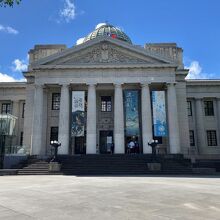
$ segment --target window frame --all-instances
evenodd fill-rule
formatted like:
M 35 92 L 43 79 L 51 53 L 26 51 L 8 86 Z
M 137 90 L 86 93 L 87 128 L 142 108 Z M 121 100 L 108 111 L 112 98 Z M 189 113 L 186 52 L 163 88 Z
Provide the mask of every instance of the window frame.
M 60 104 L 60 100 L 61 94 L 57 92 L 58 93 L 52 93 L 52 104 L 51 109 L 54 110 L 60 110 Z M 59 96 L 59 101 L 55 100 L 55 96 L 59 95 L 57 96 Z M 56 106 L 58 107 L 55 107 L 57 102 L 58 103 L 59 103 L 59 105 Z
M 216 130 L 208 130 L 206 131 L 207 137 L 207 145 L 210 146 L 218 146 L 217 139 L 217 134 Z
M 25 108 L 25 101 L 22 105 L 22 118 L 24 118 Z
M 204 110 L 205 116 L 214 116 L 214 104 L 213 100 L 205 100 L 203 101 L 204 105 Z M 212 105 L 209 105 L 210 104 Z
M 24 141 L 23 137 L 24 139 L 23 134 L 24 134 L 23 131 L 21 131 L 20 136 L 20 146 L 23 146 L 23 139 Z
M 189 130 L 189 136 L 190 142 L 190 146 L 195 146 L 195 135 L 194 130 Z M 192 139 L 192 143 L 191 141 Z
M 110 96 L 101 96 L 101 112 L 112 112 L 112 97 Z M 109 107 L 111 108 L 108 108 Z
M 192 101 L 191 100 L 187 100 L 187 112 L 188 116 L 192 116 Z
M 12 108 L 12 107 L 11 103 L 2 103 L 1 108 L 1 114 L 11 114 Z M 5 111 L 6 112 L 3 112 L 3 108 L 4 104 L 6 106 Z M 8 107 L 9 106 L 11 107 Z

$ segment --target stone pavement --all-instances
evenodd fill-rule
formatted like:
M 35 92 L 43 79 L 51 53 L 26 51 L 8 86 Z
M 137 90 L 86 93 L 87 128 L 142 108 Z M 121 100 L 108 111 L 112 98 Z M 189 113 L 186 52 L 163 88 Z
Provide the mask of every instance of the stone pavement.
M 183 220 L 191 219 L 194 220 L 200 219 L 215 220 L 220 219 L 220 178 L 214 177 L 207 178 L 203 177 L 110 177 L 87 177 L 65 176 L 0 176 L 0 220 L 50 219 L 93 220 L 136 220 L 162 220 L 174 219 Z

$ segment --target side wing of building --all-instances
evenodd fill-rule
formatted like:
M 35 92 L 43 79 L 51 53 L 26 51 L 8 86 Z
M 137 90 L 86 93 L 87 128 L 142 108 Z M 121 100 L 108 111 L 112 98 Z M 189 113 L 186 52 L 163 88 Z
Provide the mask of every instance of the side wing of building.
M 212 154 L 220 155 L 220 80 L 187 80 L 187 84 L 186 88 L 187 94 L 187 108 L 189 125 L 190 139 L 190 146 L 191 152 L 200 155 Z

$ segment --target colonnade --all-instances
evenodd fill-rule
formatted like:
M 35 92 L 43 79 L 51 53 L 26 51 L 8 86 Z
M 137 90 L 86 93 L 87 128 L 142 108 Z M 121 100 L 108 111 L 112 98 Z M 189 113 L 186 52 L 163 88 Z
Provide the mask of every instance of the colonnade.
M 177 106 L 175 84 L 170 82 L 167 86 L 168 122 L 169 144 L 170 152 L 175 154 L 180 153 L 180 147 L 179 128 Z M 124 125 L 123 93 L 122 84 L 116 83 L 114 86 L 114 136 L 115 154 L 125 154 Z M 68 83 L 61 86 L 60 110 L 59 115 L 59 133 L 58 138 L 62 145 L 58 152 L 61 154 L 69 154 L 69 138 L 70 102 L 70 93 Z M 152 131 L 152 120 L 150 86 L 147 82 L 141 85 L 141 103 L 142 133 L 143 153 L 151 153 L 151 149 L 148 145 L 148 141 L 152 139 L 153 136 Z M 41 146 L 42 148 L 43 105 L 43 86 L 38 84 L 35 88 L 34 113 L 33 120 L 33 129 L 32 150 L 31 155 L 39 155 L 42 151 Z M 86 154 L 96 154 L 96 84 L 92 84 L 88 84 L 88 95 L 87 118 Z

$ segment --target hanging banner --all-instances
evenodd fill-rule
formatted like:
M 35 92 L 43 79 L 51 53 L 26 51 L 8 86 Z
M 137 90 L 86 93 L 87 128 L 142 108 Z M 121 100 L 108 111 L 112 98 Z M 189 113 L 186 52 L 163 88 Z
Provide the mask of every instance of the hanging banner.
M 167 136 L 167 127 L 166 116 L 165 99 L 165 92 L 163 91 L 152 91 L 152 96 L 153 114 L 154 134 L 154 136 Z
M 85 118 L 85 91 L 72 91 L 72 115 L 71 132 L 71 136 L 75 136 L 77 137 L 84 136 Z
M 139 116 L 138 95 L 138 91 L 136 90 L 125 90 L 124 93 L 124 97 L 125 115 L 125 122 L 126 136 L 135 136 L 139 135 Z

